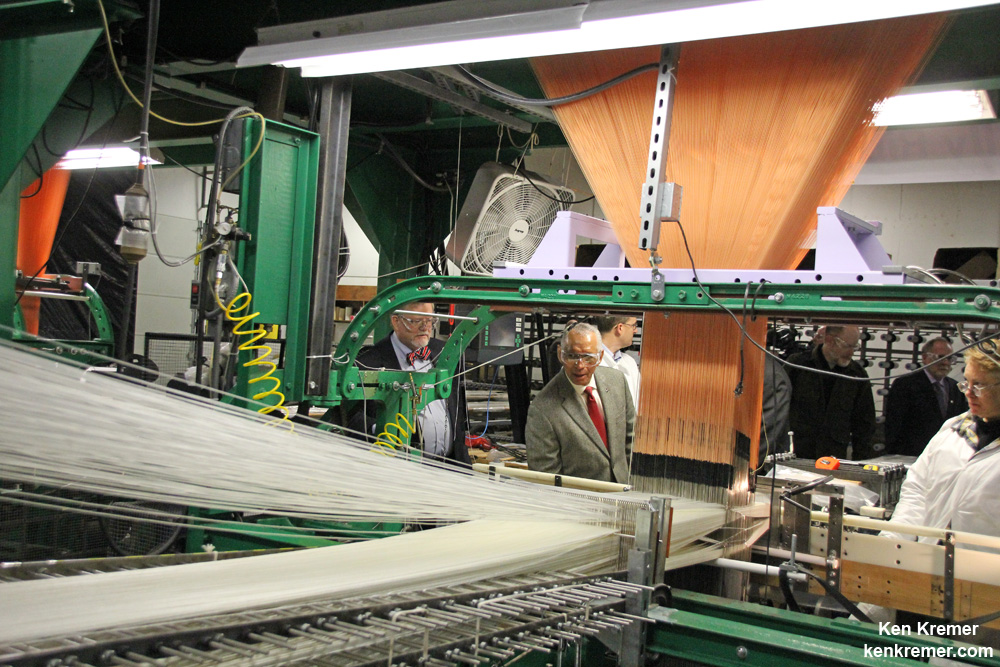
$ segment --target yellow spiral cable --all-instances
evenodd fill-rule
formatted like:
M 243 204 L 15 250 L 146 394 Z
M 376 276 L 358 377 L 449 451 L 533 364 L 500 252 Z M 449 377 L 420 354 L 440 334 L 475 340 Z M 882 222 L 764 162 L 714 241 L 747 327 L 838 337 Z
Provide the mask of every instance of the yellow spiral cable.
M 270 388 L 254 395 L 252 400 L 261 401 L 270 396 L 278 396 L 278 401 L 274 406 L 266 405 L 257 410 L 260 414 L 268 415 L 276 411 L 282 412 L 280 422 L 289 422 L 288 410 L 283 407 L 285 396 L 279 391 L 281 380 L 273 375 L 278 366 L 267 358 L 271 355 L 271 348 L 266 345 L 258 345 L 257 342 L 267 335 L 267 330 L 261 326 L 250 329 L 244 328 L 261 313 L 255 312 L 249 314 L 239 315 L 241 311 L 249 311 L 252 297 L 249 292 L 243 292 L 232 299 L 228 306 L 221 305 L 228 320 L 235 323 L 232 331 L 235 336 L 250 337 L 238 345 L 238 351 L 264 352 L 242 364 L 247 369 L 257 366 L 269 367 L 264 374 L 248 380 L 249 386 L 268 379 L 273 383 Z
M 389 433 L 390 428 L 394 428 L 399 433 L 407 433 L 412 436 L 416 431 L 414 426 L 405 415 L 401 413 L 397 413 L 395 421 L 387 423 L 382 433 L 378 435 L 374 444 L 375 450 L 385 455 L 393 455 L 397 447 L 407 447 L 400 436 L 395 433 Z M 405 428 L 399 423 L 401 419 L 405 424 Z

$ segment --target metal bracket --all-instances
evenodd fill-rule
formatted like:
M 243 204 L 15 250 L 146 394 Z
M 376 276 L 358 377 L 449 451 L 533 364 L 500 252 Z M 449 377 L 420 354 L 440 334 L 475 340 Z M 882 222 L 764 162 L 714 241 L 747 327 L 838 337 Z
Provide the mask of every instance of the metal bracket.
M 651 300 L 658 302 L 663 300 L 665 296 L 665 283 L 663 274 L 654 268 L 651 279 Z
M 956 538 L 953 532 L 949 531 L 945 533 L 944 544 L 945 549 L 944 572 L 944 603 L 943 616 L 945 621 L 950 623 L 954 618 L 954 603 Z
M 666 168 L 675 84 L 674 72 L 678 61 L 679 45 L 662 46 L 654 107 L 647 166 L 647 177 L 643 187 L 641 199 L 639 248 L 655 253 L 658 245 L 661 220 L 674 221 L 678 220 L 681 200 L 681 186 L 663 182 L 663 175 Z
M 841 568 L 843 520 L 844 504 L 843 495 L 829 495 L 829 518 L 827 538 L 827 548 L 826 575 L 828 583 L 836 590 L 840 590 L 841 582 Z

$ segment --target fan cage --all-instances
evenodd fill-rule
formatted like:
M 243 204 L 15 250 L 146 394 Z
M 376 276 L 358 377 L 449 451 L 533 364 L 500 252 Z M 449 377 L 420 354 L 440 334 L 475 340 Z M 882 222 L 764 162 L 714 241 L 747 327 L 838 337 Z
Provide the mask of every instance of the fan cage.
M 574 198 L 573 192 L 568 189 L 537 181 L 533 184 L 521 175 L 512 174 L 499 176 L 495 181 L 477 219 L 471 240 L 460 264 L 463 273 L 491 276 L 493 266 L 496 261 L 527 263 L 541 242 L 559 211 L 568 209 Z

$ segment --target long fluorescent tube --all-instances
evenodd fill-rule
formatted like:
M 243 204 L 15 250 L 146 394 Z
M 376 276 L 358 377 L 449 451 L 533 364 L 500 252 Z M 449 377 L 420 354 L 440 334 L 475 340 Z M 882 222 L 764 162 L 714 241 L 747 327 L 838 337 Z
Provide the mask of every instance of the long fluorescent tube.
M 996 113 L 985 91 L 979 90 L 948 90 L 941 91 L 900 95 L 889 98 L 875 106 L 876 115 L 873 124 L 880 126 L 892 126 L 970 121 L 996 118 Z
M 393 26 L 380 30 L 374 21 L 361 20 L 357 31 L 340 37 L 323 30 L 308 33 L 310 23 L 261 30 L 262 46 L 248 48 L 239 58 L 238 67 L 269 63 L 302 68 L 302 76 L 331 76 L 508 59 L 672 43 L 874 20 L 995 4 L 995 0 L 841 0 L 835 3 L 816 0 L 736 0 L 722 3 L 712 0 L 591 0 L 573 6 L 582 19 L 574 26 L 572 8 L 549 6 L 534 12 L 512 12 L 487 18 L 451 21 L 450 15 L 470 5 L 485 7 L 484 11 L 493 11 L 488 4 L 456 0 L 410 9 L 414 13 L 425 9 L 438 20 L 400 28 L 401 16 Z M 527 4 L 513 0 L 497 1 L 501 6 L 514 7 Z M 335 19 L 341 25 L 355 17 Z M 545 6 L 533 1 L 530 6 Z
M 544 44 L 554 33 L 579 29 L 587 2 L 578 0 L 453 0 L 433 4 L 262 29 L 258 31 L 260 46 L 248 48 L 240 56 L 237 66 L 280 64 L 290 67 L 304 67 L 317 72 L 306 76 L 326 76 L 325 71 L 331 69 L 338 74 L 347 74 L 405 69 L 467 62 L 468 54 L 486 52 L 493 59 L 507 59 L 518 56 L 509 49 L 520 50 L 532 43 Z
M 123 146 L 113 147 L 76 149 L 68 152 L 56 165 L 59 169 L 116 168 L 134 166 L 139 164 L 140 154 L 131 148 Z M 144 164 L 162 164 L 151 157 L 147 157 Z

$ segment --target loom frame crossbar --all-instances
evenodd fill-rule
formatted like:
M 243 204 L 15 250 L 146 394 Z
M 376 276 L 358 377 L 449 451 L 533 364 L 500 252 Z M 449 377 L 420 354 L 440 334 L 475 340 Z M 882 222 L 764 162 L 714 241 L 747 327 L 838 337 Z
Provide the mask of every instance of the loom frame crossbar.
M 746 283 L 742 282 L 705 284 L 610 281 L 559 280 L 553 269 L 553 279 L 424 276 L 403 281 L 383 291 L 361 308 L 346 330 L 336 350 L 327 394 L 302 397 L 316 406 L 335 407 L 351 401 L 374 400 L 383 403 L 378 426 L 384 427 L 387 415 L 396 415 L 408 403 L 417 411 L 436 399 L 447 399 L 453 389 L 450 382 L 468 345 L 496 318 L 515 312 L 527 313 L 564 311 L 578 313 L 681 311 L 691 313 L 719 314 L 723 307 L 740 316 L 802 319 L 808 322 L 954 322 L 987 324 L 1000 322 L 1000 289 L 992 286 L 942 285 L 874 285 Z M 422 373 L 385 369 L 361 369 L 354 363 L 366 340 L 377 327 L 387 327 L 392 312 L 419 302 L 472 306 L 470 318 L 457 322 L 432 370 Z

